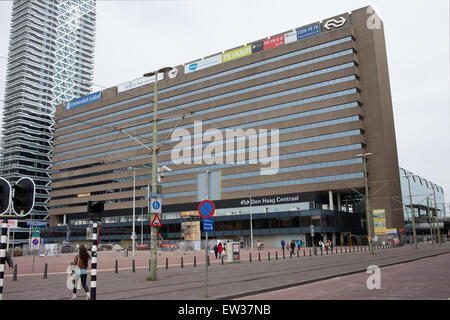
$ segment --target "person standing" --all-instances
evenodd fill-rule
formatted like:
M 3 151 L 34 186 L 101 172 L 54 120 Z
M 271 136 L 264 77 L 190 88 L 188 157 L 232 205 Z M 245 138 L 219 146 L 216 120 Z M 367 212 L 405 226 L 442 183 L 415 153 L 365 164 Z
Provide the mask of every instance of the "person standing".
M 86 299 L 90 301 L 90 294 L 89 289 L 86 282 L 87 278 L 87 272 L 89 261 L 91 257 L 87 251 L 86 247 L 84 245 L 80 245 L 79 249 L 79 253 L 74 259 L 73 264 L 77 267 L 76 273 L 76 277 L 81 279 L 81 283 L 86 293 Z M 73 289 L 73 292 L 72 299 L 76 299 L 77 286 L 75 285 Z M 79 281 L 75 281 L 76 284 Z
M 285 246 L 285 241 L 283 240 L 281 240 L 281 244 L 283 252 L 284 252 Z
M 290 252 L 291 256 L 295 254 L 295 246 L 296 248 L 295 240 L 292 240 L 291 243 L 291 254 Z
M 218 256 L 218 247 L 217 243 L 215 244 L 213 250 L 214 248 L 215 257 L 217 260 Z
M 219 241 L 218 249 L 219 259 L 222 257 L 223 247 L 221 243 Z

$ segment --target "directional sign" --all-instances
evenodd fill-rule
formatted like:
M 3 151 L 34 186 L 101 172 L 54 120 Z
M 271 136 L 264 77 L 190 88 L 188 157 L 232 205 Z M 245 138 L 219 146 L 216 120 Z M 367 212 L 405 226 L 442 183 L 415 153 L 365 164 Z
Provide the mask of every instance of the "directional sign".
M 38 227 L 33 227 L 32 232 L 32 237 L 39 237 L 40 235 L 40 228 Z
M 161 214 L 161 206 L 162 206 L 161 202 L 161 198 L 152 198 L 150 204 L 151 208 L 150 212 L 154 214 Z
M 213 202 L 208 200 L 203 200 L 205 201 L 200 202 L 198 209 L 199 215 L 203 218 L 210 218 L 214 215 L 215 211 L 215 206 Z
M 203 220 L 203 231 L 214 231 L 214 221 L 213 219 L 205 218 Z
M 153 219 L 151 223 L 151 227 L 162 227 L 162 224 L 160 219 L 158 215 L 159 214 L 156 214 Z

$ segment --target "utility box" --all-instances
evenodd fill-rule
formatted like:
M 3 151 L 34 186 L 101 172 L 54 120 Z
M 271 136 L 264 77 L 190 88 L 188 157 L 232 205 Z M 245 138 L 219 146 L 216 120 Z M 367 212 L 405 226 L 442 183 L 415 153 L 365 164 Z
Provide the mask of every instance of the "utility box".
M 240 243 L 238 242 L 228 242 L 226 245 L 227 262 L 236 262 L 240 261 Z

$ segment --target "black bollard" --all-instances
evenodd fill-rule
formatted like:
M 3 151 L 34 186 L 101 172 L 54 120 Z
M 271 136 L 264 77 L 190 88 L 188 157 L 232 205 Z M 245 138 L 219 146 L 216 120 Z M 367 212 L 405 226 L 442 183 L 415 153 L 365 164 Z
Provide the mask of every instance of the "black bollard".
M 43 279 L 47 279 L 47 273 L 48 267 L 47 263 L 45 263 L 44 268 L 44 272 Z
M 278 255 L 277 250 L 275 256 L 276 254 L 276 260 L 278 260 Z
M 343 253 L 342 249 L 342 245 L 340 248 L 340 253 L 342 254 Z
M 285 259 L 285 253 L 283 249 L 283 259 Z
M 18 270 L 17 264 L 14 265 L 14 266 L 13 281 L 17 281 L 17 275 L 18 271 L 17 268 Z
M 224 263 L 224 257 L 222 254 L 221 259 L 222 266 Z
M 196 267 L 196 256 L 194 256 L 194 267 Z
M 323 249 L 321 248 L 320 250 L 322 256 L 323 254 Z
M 165 266 L 167 270 L 168 268 L 168 257 L 166 257 L 166 266 Z
M 208 254 L 207 259 L 208 266 L 210 266 L 210 258 Z
M 270 261 L 270 250 L 268 253 L 268 261 Z
M 306 251 L 304 249 L 303 251 L 303 255 L 305 258 L 306 254 Z
M 135 273 L 135 259 L 133 259 L 132 262 L 132 272 Z
M 117 275 L 118 271 L 118 260 L 115 260 L 115 272 Z
M 249 254 L 249 262 L 253 262 L 252 261 L 251 251 Z
M 344 250 L 345 248 L 345 253 L 347 253 L 347 248 L 345 246 Z
M 259 251 L 258 254 L 258 260 L 261 261 L 261 256 Z
M 297 250 L 297 257 L 299 257 L 299 250 Z
M 181 257 L 181 268 L 184 268 L 183 259 L 183 257 Z

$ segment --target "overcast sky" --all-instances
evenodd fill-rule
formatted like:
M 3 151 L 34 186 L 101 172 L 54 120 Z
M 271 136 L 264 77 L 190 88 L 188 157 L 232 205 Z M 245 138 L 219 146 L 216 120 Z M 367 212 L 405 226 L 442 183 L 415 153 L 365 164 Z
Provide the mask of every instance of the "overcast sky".
M 309 1 L 305 0 L 253 0 L 227 1 L 211 0 L 181 1 L 115 1 L 99 0 L 97 4 L 97 18 L 94 75 L 95 91 L 138 78 L 144 73 L 161 67 L 178 65 L 304 25 L 369 5 L 373 6 L 383 21 L 385 29 L 399 160 L 401 166 L 443 187 L 449 203 L 450 187 L 450 124 L 449 77 L 449 0 L 413 1 L 374 0 L 370 2 L 355 0 L 338 1 L 334 0 Z M 12 1 L 0 1 L 0 56 L 7 57 Z M 4 100 L 4 87 L 6 76 L 6 59 L 0 58 L 0 100 Z

